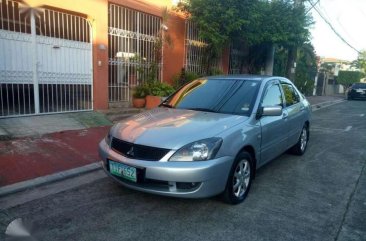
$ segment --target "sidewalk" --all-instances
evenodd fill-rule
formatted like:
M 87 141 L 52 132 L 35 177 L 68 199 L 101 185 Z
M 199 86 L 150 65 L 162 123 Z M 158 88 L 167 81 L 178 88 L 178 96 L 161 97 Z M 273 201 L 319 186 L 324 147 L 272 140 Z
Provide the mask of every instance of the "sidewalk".
M 0 129 L 7 130 L 7 135 L 10 139 L 3 138 L 0 142 L 0 196 L 4 193 L 10 193 L 46 183 L 50 181 L 60 180 L 69 176 L 97 169 L 97 162 L 99 162 L 98 149 L 98 144 L 105 136 L 110 128 L 111 122 L 107 120 L 103 114 L 92 112 L 90 113 L 80 113 L 46 116 L 39 116 L 19 118 L 0 119 Z M 342 101 L 343 98 L 339 96 L 312 96 L 307 98 L 314 108 L 321 108 Z M 50 132 L 56 133 L 44 134 Z M 24 137 L 28 135 L 32 136 Z
M 74 130 L 49 134 L 39 137 L 28 137 L 5 141 L 0 142 L 0 187 L 43 176 L 82 166 L 99 161 L 97 145 L 105 136 L 111 126 L 103 126 L 80 130 Z

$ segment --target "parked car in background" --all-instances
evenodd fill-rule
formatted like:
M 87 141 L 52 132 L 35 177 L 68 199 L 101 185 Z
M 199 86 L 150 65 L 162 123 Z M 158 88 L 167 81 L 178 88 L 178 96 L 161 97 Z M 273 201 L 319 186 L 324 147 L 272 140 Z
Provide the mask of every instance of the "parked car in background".
M 222 193 L 224 198 L 228 203 L 235 204 L 242 202 L 248 193 L 257 169 L 289 149 L 295 154 L 302 155 L 308 145 L 311 110 L 309 103 L 290 80 L 280 77 L 249 76 L 217 76 L 198 79 L 185 85 L 168 98 L 157 108 L 121 121 L 112 127 L 108 135 L 100 142 L 99 150 L 105 172 L 119 183 L 129 188 L 150 193 L 176 197 L 199 198 L 214 196 Z
M 358 82 L 360 83 L 353 83 L 346 91 L 346 95 L 348 100 L 359 99 L 366 99 L 366 83 L 362 83 Z

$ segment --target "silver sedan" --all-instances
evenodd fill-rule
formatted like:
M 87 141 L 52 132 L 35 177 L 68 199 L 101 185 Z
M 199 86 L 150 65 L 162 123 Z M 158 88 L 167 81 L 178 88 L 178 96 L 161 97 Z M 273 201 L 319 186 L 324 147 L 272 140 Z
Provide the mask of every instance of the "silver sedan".
M 242 76 L 220 76 L 201 78 L 187 84 L 166 99 L 158 108 L 133 116 L 114 125 L 107 136 L 99 143 L 99 150 L 105 172 L 117 182 L 128 188 L 150 193 L 176 197 L 195 198 L 209 197 L 221 194 L 226 202 L 233 204 L 241 203 L 248 193 L 257 169 L 287 150 L 300 156 L 304 153 L 308 144 L 311 108 L 308 102 L 291 81 L 281 77 Z

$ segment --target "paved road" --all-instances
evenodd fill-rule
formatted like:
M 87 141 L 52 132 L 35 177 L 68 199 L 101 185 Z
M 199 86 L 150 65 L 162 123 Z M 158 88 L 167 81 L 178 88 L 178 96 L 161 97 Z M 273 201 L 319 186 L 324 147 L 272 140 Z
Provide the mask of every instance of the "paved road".
M 198 200 L 186 200 L 160 197 L 132 191 L 118 186 L 106 178 L 69 190 L 2 211 L 0 218 L 2 229 L 13 219 L 20 217 L 32 222 L 36 228 L 35 232 L 39 240 L 104 240 L 263 240 L 366 240 L 366 102 L 352 101 L 339 104 L 314 112 L 313 124 L 311 128 L 311 141 L 306 154 L 302 158 L 284 154 L 258 171 L 256 180 L 247 199 L 243 204 L 235 206 L 226 205 L 217 198 Z

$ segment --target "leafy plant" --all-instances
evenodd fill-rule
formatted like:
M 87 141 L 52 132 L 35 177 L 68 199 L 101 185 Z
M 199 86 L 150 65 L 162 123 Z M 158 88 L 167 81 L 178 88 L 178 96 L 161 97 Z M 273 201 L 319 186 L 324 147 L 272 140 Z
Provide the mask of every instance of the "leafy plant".
M 148 86 L 143 84 L 144 85 L 140 85 L 136 87 L 135 87 L 133 95 L 134 98 L 144 98 L 149 94 L 149 90 Z
M 196 79 L 203 76 L 198 75 L 198 74 L 193 72 L 187 71 L 183 68 L 182 69 L 180 73 L 173 76 L 173 85 L 175 89 L 177 89 L 186 84 Z
M 148 83 L 145 84 L 149 91 L 149 94 L 147 95 L 159 96 L 163 97 L 168 96 L 173 93 L 175 91 L 173 87 L 168 84 L 157 81 L 152 82 Z

